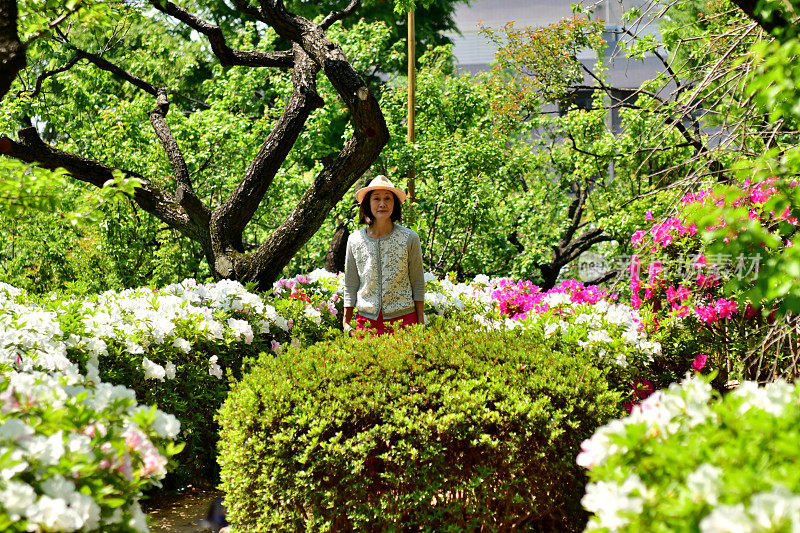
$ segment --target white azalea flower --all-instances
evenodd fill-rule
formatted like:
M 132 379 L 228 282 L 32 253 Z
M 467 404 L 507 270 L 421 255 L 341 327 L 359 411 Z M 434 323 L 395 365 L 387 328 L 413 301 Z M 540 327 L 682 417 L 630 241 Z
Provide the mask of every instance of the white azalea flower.
M 746 513 L 743 503 L 733 505 L 723 505 L 716 508 L 707 516 L 700 521 L 699 526 L 701 533 L 746 533 L 755 532 L 756 528 L 752 518 Z
M 172 346 L 184 353 L 189 353 L 191 349 L 191 345 L 189 341 L 180 337 L 178 337 L 173 340 Z
M 242 340 L 247 344 L 251 344 L 254 338 L 254 334 L 251 325 L 246 321 L 232 318 L 228 319 L 228 324 L 237 340 Z
M 165 366 L 165 377 L 170 380 L 175 379 L 176 373 L 176 366 L 172 361 L 168 361 Z
M 27 483 L 11 480 L 6 482 L 4 489 L 0 489 L 0 500 L 12 521 L 18 521 L 26 514 L 28 510 L 37 500 L 37 496 L 35 490 Z
M 688 475 L 686 481 L 686 485 L 690 492 L 694 501 L 705 501 L 714 506 L 718 504 L 718 498 L 721 486 L 720 481 L 722 474 L 722 470 L 705 462 L 693 472 Z
M 215 354 L 209 358 L 209 375 L 213 376 L 221 380 L 223 375 L 222 369 L 217 363 L 218 358 Z
M 173 415 L 159 411 L 153 423 L 153 428 L 160 436 L 168 438 L 175 438 L 178 434 L 180 430 L 180 423 L 177 418 Z
M 164 367 L 158 364 L 153 362 L 149 359 L 147 357 L 143 357 L 142 365 L 145 373 L 144 378 L 147 379 L 157 379 L 163 381 L 166 374 Z
M 304 310 L 304 315 L 309 318 L 312 322 L 318 326 L 321 325 L 321 313 L 317 310 L 311 306 L 306 306 Z

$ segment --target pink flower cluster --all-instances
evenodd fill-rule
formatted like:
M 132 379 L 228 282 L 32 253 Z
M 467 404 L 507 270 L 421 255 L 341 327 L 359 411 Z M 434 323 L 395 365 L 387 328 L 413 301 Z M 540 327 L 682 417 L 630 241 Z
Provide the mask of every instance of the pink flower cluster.
M 639 309 L 645 300 L 652 299 L 652 308 L 657 311 L 663 308 L 663 304 L 667 303 L 669 311 L 680 318 L 692 315 L 707 324 L 731 317 L 738 311 L 736 303 L 722 298 L 716 299 L 709 293 L 711 289 L 720 285 L 721 280 L 704 256 L 699 254 L 694 264 L 698 270 L 695 280 L 696 286 L 690 287 L 682 285 L 677 287 L 668 284 L 663 276 L 661 261 L 655 260 L 649 265 L 641 265 L 638 257 L 633 258 L 630 265 L 631 279 L 631 304 L 634 309 Z M 636 231 L 630 239 L 635 247 L 641 246 L 649 236 L 652 243 L 650 252 L 655 253 L 669 247 L 684 236 L 695 236 L 698 230 L 695 224 L 683 219 L 680 214 L 657 222 L 648 229 Z M 747 180 L 741 184 L 741 193 L 732 201 L 733 206 L 747 207 L 749 220 L 759 220 L 764 214 L 764 203 L 777 193 L 776 177 L 759 182 Z M 726 205 L 726 198 L 708 189 L 686 194 L 680 201 L 684 207 L 692 204 L 722 206 Z M 782 220 L 794 225 L 798 224 L 797 218 L 791 217 L 791 209 L 787 208 L 778 215 L 770 211 L 772 220 Z M 728 225 L 721 217 L 718 223 L 706 229 L 724 228 Z M 698 300 L 711 303 L 691 306 L 691 296 L 696 296 Z M 645 266 L 648 275 L 646 280 L 639 277 Z M 733 232 L 724 238 L 726 242 L 737 236 Z M 654 220 L 649 210 L 645 215 L 645 220 Z M 792 240 L 786 239 L 786 247 L 793 246 Z M 664 298 L 662 291 L 666 286 L 666 302 L 661 302 Z M 791 182 L 790 186 L 795 187 L 797 182 Z M 711 270 L 703 272 L 706 267 Z
M 736 302 L 722 298 L 720 298 L 709 305 L 703 306 L 699 305 L 695 307 L 695 316 L 702 322 L 707 324 L 716 322 L 720 320 L 729 318 L 737 312 L 738 308 Z
M 549 296 L 561 294 L 567 295 L 571 304 L 594 304 L 602 300 L 616 300 L 617 296 L 609 293 L 595 286 L 585 286 L 582 282 L 575 280 L 565 280 L 559 285 L 545 292 L 541 292 L 541 288 L 528 281 L 515 282 L 507 278 L 501 278 L 497 284 L 498 288 L 491 293 L 492 299 L 496 302 L 501 313 L 517 320 L 526 319 L 531 311 L 540 315 L 550 310 Z
M 696 373 L 700 373 L 705 367 L 707 362 L 707 356 L 701 353 L 697 353 L 691 365 L 692 370 Z
M 664 248 L 668 247 L 677 237 L 684 235 L 695 235 L 698 229 L 694 223 L 687 225 L 682 222 L 678 217 L 670 217 L 655 224 L 649 231 L 653 238 L 654 243 Z M 648 232 L 644 230 L 638 230 L 632 236 L 631 241 L 634 246 L 640 245 Z M 653 247 L 652 251 L 654 252 L 658 249 Z
M 649 380 L 641 378 L 631 382 L 631 392 L 632 398 L 628 401 L 624 402 L 622 406 L 629 415 L 632 411 L 634 406 L 639 404 L 653 393 L 655 389 L 654 384 Z
M 292 294 L 298 294 L 301 290 L 304 294 L 303 288 L 298 285 L 310 284 L 312 281 L 310 277 L 306 275 L 298 275 L 292 278 L 286 278 L 278 280 L 274 285 L 274 293 L 276 297 L 280 297 L 288 290 Z

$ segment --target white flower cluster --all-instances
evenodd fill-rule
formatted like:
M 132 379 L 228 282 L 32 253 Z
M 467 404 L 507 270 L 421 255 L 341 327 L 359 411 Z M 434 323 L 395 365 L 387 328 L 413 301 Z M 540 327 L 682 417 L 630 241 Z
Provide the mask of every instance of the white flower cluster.
M 671 385 L 668 389 L 656 392 L 634 407 L 630 415 L 599 428 L 592 437 L 584 442 L 576 463 L 599 473 L 587 487 L 581 504 L 593 514 L 585 531 L 640 531 L 641 524 L 632 522 L 648 507 L 650 518 L 663 501 L 665 492 L 674 495 L 675 500 L 702 510 L 701 517 L 695 525 L 701 533 L 756 533 L 778 531 L 800 531 L 800 495 L 767 478 L 767 486 L 772 485 L 771 489 L 742 494 L 740 488 L 726 492 L 727 484 L 742 473 L 737 470 L 725 471 L 717 465 L 702 463 L 682 479 L 679 475 L 645 484 L 634 472 L 619 482 L 627 467 L 636 472 L 636 465 L 621 466 L 618 460 L 644 443 L 653 441 L 663 443 L 672 436 L 691 435 L 701 426 L 714 428 L 727 427 L 731 418 L 740 420 L 752 414 L 776 421 L 788 413 L 797 418 L 800 402 L 800 387 L 780 381 L 760 387 L 754 382 L 743 382 L 722 400 L 715 400 L 710 385 L 698 376 L 688 376 L 682 383 Z M 752 473 L 759 480 L 764 479 L 762 469 L 768 460 L 766 454 L 762 460 L 755 460 L 759 470 Z M 790 454 L 777 468 L 796 462 L 794 455 Z M 725 417 L 715 405 L 723 403 L 730 406 Z M 720 453 L 710 449 L 708 454 L 699 453 L 700 457 L 714 458 Z M 684 441 L 671 439 L 677 450 L 683 450 Z M 674 503 L 664 514 L 674 517 L 676 510 Z M 745 452 L 733 445 L 734 453 L 753 454 L 752 450 Z M 721 464 L 732 464 L 731 456 L 724 456 Z M 731 504 L 732 493 L 742 501 Z M 656 452 L 659 448 L 648 445 L 648 449 Z M 656 466 L 650 468 L 654 472 L 660 471 Z M 751 435 L 742 435 L 742 439 L 749 439 Z
M 481 311 L 480 315 L 482 319 L 486 320 L 484 315 L 490 312 L 493 306 L 491 292 L 495 287 L 496 280 L 492 280 L 484 275 L 478 275 L 471 283 L 454 283 L 448 279 L 437 280 L 433 274 L 428 272 L 424 274 L 426 283 L 433 282 L 436 290 L 426 289 L 425 302 L 433 307 L 437 314 L 442 316 L 450 312 L 463 309 L 467 301 L 476 304 Z
M 613 349 L 616 340 L 620 339 L 640 357 L 640 362 L 646 364 L 653 361 L 653 357 L 661 354 L 661 345 L 657 342 L 649 341 L 643 329 L 638 312 L 625 304 L 613 303 L 603 300 L 590 304 L 572 304 L 566 294 L 554 294 L 547 297 L 549 308 L 569 308 L 569 312 L 562 315 L 555 315 L 544 324 L 546 334 L 551 335 L 560 329 L 563 333 L 576 326 L 584 326 L 587 331 L 586 340 L 577 340 L 578 345 L 584 347 L 597 347 L 601 357 L 607 358 L 610 362 L 624 368 L 629 363 L 627 354 L 623 351 Z M 567 301 L 553 302 L 552 298 L 567 296 Z
M 99 356 L 107 355 L 110 343 L 119 343 L 129 354 L 144 354 L 154 346 L 170 346 L 179 352 L 188 353 L 192 350 L 192 339 L 205 339 L 222 342 L 227 339 L 252 344 L 256 332 L 267 333 L 272 325 L 287 332 L 291 323 L 257 295 L 248 291 L 238 282 L 226 280 L 204 286 L 190 279 L 158 291 L 142 288 L 106 292 L 91 300 L 56 302 L 54 310 L 46 310 L 28 300 L 23 291 L 0 282 L 0 317 L 4 326 L 0 329 L 0 363 L 7 363 L 17 370 L 31 370 L 62 371 L 74 365 L 67 359 L 67 348 L 88 353 L 87 378 L 98 383 Z M 175 379 L 175 363 L 167 362 L 162 365 L 142 355 L 143 378 L 156 380 Z M 58 315 L 75 314 L 76 307 L 78 320 L 83 326 L 83 332 L 64 334 L 57 320 Z M 247 320 L 227 316 L 233 312 L 246 313 Z M 211 363 L 211 375 L 222 376 Z M 319 317 L 318 313 L 309 317 L 313 321 Z
M 142 410 L 149 415 L 151 409 L 136 405 L 133 390 L 105 383 L 88 383 L 73 368 L 55 375 L 37 371 L 11 371 L 4 374 L 0 383 L 0 482 L 0 516 L 25 527 L 27 531 L 82 531 L 124 529 L 147 531 L 146 520 L 136 498 L 123 507 L 107 505 L 104 500 L 116 492 L 121 496 L 132 489 L 109 484 L 99 494 L 91 494 L 98 484 L 82 476 L 100 469 L 108 472 L 106 480 L 135 488 L 136 492 L 146 484 L 155 483 L 165 475 L 167 460 L 153 444 L 150 437 L 132 421 L 142 417 Z M 156 438 L 170 440 L 177 436 L 181 425 L 174 416 L 155 410 L 155 419 L 149 429 Z
M 780 531 L 793 532 L 800 531 L 800 495 L 794 494 L 781 487 L 776 487 L 772 491 L 756 493 L 751 497 L 748 506 L 741 503 L 734 505 L 720 505 L 699 522 L 700 533 L 764 533 Z
M 610 531 L 618 531 L 629 523 L 628 515 L 642 513 L 645 497 L 649 496 L 647 489 L 638 476 L 632 474 L 620 484 L 602 481 L 589 484 L 581 501 L 585 509 L 596 514 L 589 523 L 586 531 L 606 528 Z
M 619 443 L 624 441 L 630 426 L 638 426 L 641 433 L 649 438 L 658 438 L 663 439 L 682 430 L 686 430 L 698 425 L 715 416 L 709 404 L 712 390 L 708 382 L 695 378 L 688 378 L 680 384 L 672 383 L 667 390 L 656 391 L 633 408 L 631 414 L 621 419 L 616 419 L 599 428 L 590 439 L 583 442 L 581 446 L 582 450 L 577 459 L 577 464 L 590 469 L 605 463 L 611 456 L 627 452 L 627 448 Z
M 25 293 L 19 289 L 4 283 L 0 283 L 0 324 L 4 324 L 0 331 L 0 364 L 7 363 L 20 370 L 30 370 L 35 367 L 50 371 L 66 370 L 74 365 L 67 358 L 67 347 L 62 339 L 63 335 L 55 313 L 46 311 L 40 307 L 26 302 Z

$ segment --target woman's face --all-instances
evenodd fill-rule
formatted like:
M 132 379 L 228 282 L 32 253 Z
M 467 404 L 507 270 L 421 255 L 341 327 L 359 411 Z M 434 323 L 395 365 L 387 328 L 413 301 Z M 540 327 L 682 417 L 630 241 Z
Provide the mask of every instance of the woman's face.
M 382 190 L 376 190 L 371 193 L 370 204 L 371 210 L 376 220 L 385 219 L 390 219 L 392 213 L 394 208 L 394 196 L 390 191 Z

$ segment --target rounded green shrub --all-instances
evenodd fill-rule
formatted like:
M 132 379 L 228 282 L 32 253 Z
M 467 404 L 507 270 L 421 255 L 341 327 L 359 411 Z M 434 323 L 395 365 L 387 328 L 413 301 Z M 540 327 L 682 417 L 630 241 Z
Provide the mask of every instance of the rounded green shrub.
M 237 531 L 304 530 L 316 531 L 353 530 L 495 530 L 578 531 L 587 521 L 580 504 L 586 477 L 575 463 L 581 441 L 618 411 L 619 395 L 608 388 L 605 370 L 582 353 L 560 353 L 546 346 L 538 332 L 474 330 L 449 323 L 426 329 L 417 326 L 390 336 L 341 339 L 283 353 L 279 356 L 263 355 L 248 375 L 234 385 L 219 414 L 221 479 L 231 520 Z

